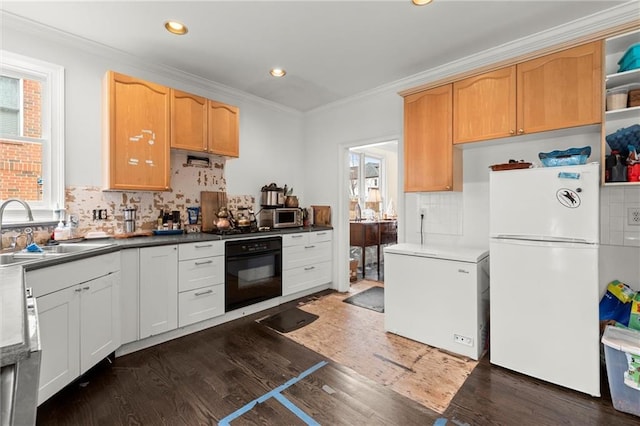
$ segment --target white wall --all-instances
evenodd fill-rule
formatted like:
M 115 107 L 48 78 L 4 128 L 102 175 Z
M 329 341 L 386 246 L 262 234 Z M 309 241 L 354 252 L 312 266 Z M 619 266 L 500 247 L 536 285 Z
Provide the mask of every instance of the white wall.
M 237 195 L 255 195 L 259 203 L 260 187 L 273 181 L 295 187 L 299 195 L 304 193 L 304 173 L 302 159 L 302 127 L 301 114 L 226 88 L 215 83 L 197 79 L 177 71 L 140 62 L 136 58 L 33 27 L 14 22 L 8 17 L 3 20 L 2 49 L 60 65 L 65 68 L 66 104 L 65 177 L 67 186 L 101 186 L 102 107 L 104 98 L 102 92 L 103 79 L 106 72 L 112 70 L 235 105 L 240 108 L 240 158 L 227 160 L 225 173 L 227 193 Z

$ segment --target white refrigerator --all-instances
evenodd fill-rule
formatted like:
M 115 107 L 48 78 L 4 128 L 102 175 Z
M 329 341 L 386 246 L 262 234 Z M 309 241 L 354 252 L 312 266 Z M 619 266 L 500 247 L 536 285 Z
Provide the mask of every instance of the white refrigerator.
M 600 396 L 598 251 L 599 247 L 599 164 L 593 163 L 579 166 L 553 167 L 490 172 L 490 359 L 491 363 L 562 386 L 595 396 Z

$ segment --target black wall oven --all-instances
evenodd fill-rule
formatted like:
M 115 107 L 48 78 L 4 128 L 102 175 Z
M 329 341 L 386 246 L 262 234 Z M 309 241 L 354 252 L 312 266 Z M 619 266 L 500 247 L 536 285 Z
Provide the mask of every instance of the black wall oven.
M 225 313 L 230 311 L 282 295 L 282 237 L 269 237 L 267 238 L 245 239 L 226 242 L 225 249 L 226 276 L 225 281 Z

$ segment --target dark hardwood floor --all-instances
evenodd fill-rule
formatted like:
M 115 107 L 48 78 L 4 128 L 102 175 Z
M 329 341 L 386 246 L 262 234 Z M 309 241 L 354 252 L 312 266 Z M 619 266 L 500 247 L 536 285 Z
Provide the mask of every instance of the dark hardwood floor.
M 115 359 L 112 364 L 104 361 L 39 407 L 37 421 L 39 425 L 196 425 L 216 424 L 251 401 L 276 389 L 322 361 L 329 362 L 280 392 L 291 404 L 288 408 L 273 397 L 253 407 L 229 424 L 294 425 L 305 424 L 295 413 L 300 410 L 322 425 L 431 425 L 448 420 L 447 425 L 639 425 L 640 418 L 619 412 L 612 407 L 607 384 L 603 383 L 603 398 L 594 398 L 526 377 L 491 365 L 486 356 L 471 374 L 444 414 L 436 413 L 411 400 L 313 352 L 254 320 L 295 305 L 292 303 Z

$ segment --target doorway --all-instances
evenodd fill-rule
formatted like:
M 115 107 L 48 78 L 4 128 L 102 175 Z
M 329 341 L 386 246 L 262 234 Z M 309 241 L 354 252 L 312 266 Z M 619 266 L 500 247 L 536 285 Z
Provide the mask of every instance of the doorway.
M 349 210 L 348 218 L 349 238 L 349 269 L 350 285 L 363 279 L 384 282 L 384 271 L 383 252 L 384 246 L 397 243 L 397 208 L 399 197 L 398 172 L 398 144 L 397 140 L 350 147 L 348 150 L 349 166 L 346 176 L 349 190 L 347 203 Z

